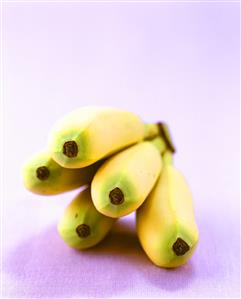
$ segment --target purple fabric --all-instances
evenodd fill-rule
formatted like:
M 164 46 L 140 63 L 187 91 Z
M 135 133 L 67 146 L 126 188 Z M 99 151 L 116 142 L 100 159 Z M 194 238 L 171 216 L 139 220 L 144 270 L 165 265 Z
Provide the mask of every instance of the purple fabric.
M 239 215 L 232 210 L 231 217 L 225 213 L 211 212 L 209 207 L 197 209 L 199 212 L 198 221 L 200 232 L 200 243 L 192 259 L 184 266 L 174 270 L 167 270 L 156 267 L 148 259 L 140 247 L 135 231 L 133 215 L 119 220 L 111 233 L 102 243 L 91 249 L 81 252 L 68 248 L 60 238 L 56 230 L 56 221 L 45 226 L 46 217 L 50 223 L 51 214 L 49 208 L 54 212 L 54 205 L 46 201 L 39 211 L 39 205 L 32 200 L 26 200 L 23 205 L 8 213 L 11 219 L 15 219 L 8 227 L 5 237 L 9 239 L 8 232 L 18 237 L 19 241 L 8 249 L 5 254 L 4 273 L 4 296 L 13 297 L 36 298 L 69 297 L 73 298 L 88 297 L 188 297 L 226 297 L 239 296 L 239 240 L 237 224 Z M 33 228 L 30 235 L 26 224 L 22 227 L 23 221 Z M 31 205 L 27 214 L 25 205 Z M 52 218 L 56 218 L 58 213 L 52 213 Z
M 240 61 L 239 26 L 240 16 L 238 3 L 118 4 L 4 4 L 3 18 L 4 29 L 5 103 L 4 166 L 3 235 L 3 297 L 25 298 L 140 297 L 222 297 L 231 298 L 240 296 L 240 221 L 239 166 L 240 147 L 239 140 L 239 69 Z M 45 147 L 50 126 L 60 117 L 75 108 L 87 105 L 107 105 L 125 108 L 138 114 L 147 122 L 163 120 L 169 124 L 178 151 L 175 157 L 175 164 L 186 176 L 193 194 L 197 222 L 200 230 L 200 242 L 192 259 L 184 266 L 174 270 L 161 269 L 151 263 L 141 248 L 135 232 L 134 214 L 119 219 L 109 236 L 94 248 L 82 252 L 78 252 L 66 246 L 56 232 L 56 224 L 64 208 L 78 191 L 48 198 L 29 193 L 22 185 L 20 169 L 24 161 L 33 153 Z

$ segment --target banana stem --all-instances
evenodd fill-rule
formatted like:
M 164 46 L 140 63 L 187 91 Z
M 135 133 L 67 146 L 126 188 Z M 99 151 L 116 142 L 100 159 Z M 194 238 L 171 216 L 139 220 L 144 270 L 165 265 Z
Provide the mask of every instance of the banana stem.
M 167 148 L 173 153 L 177 152 L 176 151 L 170 132 L 169 128 L 167 124 L 163 122 L 159 122 L 157 123 L 150 123 L 145 124 L 145 128 L 144 137 L 145 140 L 151 140 L 159 136 L 160 137 L 164 140 L 165 143 Z
M 168 147 L 168 146 L 165 141 L 162 137 L 158 136 L 150 141 L 159 151 L 162 157 L 163 163 L 165 165 L 173 165 L 173 153 Z
M 158 125 L 159 131 L 159 135 L 164 139 L 167 146 L 169 150 L 173 153 L 177 152 L 176 151 L 176 149 L 173 143 L 169 128 L 167 124 L 163 122 L 160 122 L 156 125 Z
M 163 152 L 162 156 L 163 164 L 166 165 L 173 165 L 173 153 L 169 150 L 167 150 Z
M 161 155 L 165 152 L 167 148 L 166 149 L 166 144 L 163 138 L 159 136 L 150 141 L 153 145 L 157 148 Z
M 145 124 L 145 128 L 144 137 L 145 141 L 147 139 L 152 139 L 159 135 L 159 125 L 157 124 L 147 124 L 149 123 Z

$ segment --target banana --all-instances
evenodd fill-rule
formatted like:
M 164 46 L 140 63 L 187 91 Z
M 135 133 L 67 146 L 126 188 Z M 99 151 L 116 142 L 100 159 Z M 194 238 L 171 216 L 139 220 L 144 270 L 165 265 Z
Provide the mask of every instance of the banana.
M 92 202 L 90 191 L 89 187 L 83 191 L 78 194 L 67 207 L 64 212 L 62 217 L 59 222 L 57 227 L 59 234 L 64 241 L 71 247 L 79 250 L 88 248 L 93 246 L 100 242 L 107 234 L 111 229 L 116 219 L 110 218 L 103 215 L 96 210 Z
M 23 167 L 22 172 L 23 182 L 26 188 L 30 191 L 37 194 L 46 195 L 53 195 L 69 191 L 84 185 L 90 183 L 94 175 L 101 163 L 101 161 L 96 162 L 96 163 L 84 168 L 78 169 L 67 169 L 62 167 L 55 162 L 47 151 L 43 151 L 34 155 L 27 161 Z
M 79 168 L 87 166 L 124 148 L 140 141 L 145 138 L 154 136 L 159 134 L 159 129 L 157 124 L 145 124 L 138 116 L 131 112 L 107 107 L 87 106 L 78 109 L 70 113 L 56 123 L 51 130 L 49 137 L 49 148 L 53 159 L 62 166 L 68 168 Z
M 112 217 L 119 217 L 124 216 L 132 212 L 141 205 L 154 185 L 162 169 L 162 161 L 160 152 L 165 149 L 165 143 L 161 137 L 157 137 L 152 141 L 143 141 L 128 148 L 112 156 L 103 163 L 96 173 L 91 184 L 91 191 L 93 202 L 97 210 L 107 216 Z
M 169 152 L 163 157 L 164 165 L 160 176 L 154 188 L 144 203 L 136 212 L 136 227 L 138 237 L 143 248 L 147 255 L 154 264 L 161 267 L 172 268 L 180 266 L 187 262 L 194 252 L 198 242 L 199 236 L 198 228 L 195 219 L 191 193 L 183 175 L 171 164 L 172 160 Z

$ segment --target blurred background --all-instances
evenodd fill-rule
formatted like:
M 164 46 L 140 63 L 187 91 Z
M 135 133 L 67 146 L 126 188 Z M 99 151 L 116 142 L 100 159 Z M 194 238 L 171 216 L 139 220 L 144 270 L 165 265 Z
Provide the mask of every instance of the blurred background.
M 152 283 L 140 277 L 128 254 L 134 255 L 135 249 L 142 258 L 146 258 L 137 244 L 125 250 L 129 268 L 130 285 L 123 285 L 119 276 L 115 274 L 115 281 L 119 281 L 120 287 L 114 286 L 109 282 L 112 292 L 108 293 L 106 285 L 99 289 L 99 296 L 119 296 L 119 290 L 122 296 L 184 296 L 209 296 L 227 297 L 238 296 L 240 290 L 239 283 L 240 245 L 239 222 L 240 202 L 239 187 L 240 143 L 239 139 L 240 115 L 240 3 L 230 3 L 68 3 L 7 3 L 3 5 L 4 145 L 4 164 L 3 243 L 6 260 L 4 282 L 5 296 L 35 296 L 38 288 L 42 297 L 67 296 L 78 296 L 79 282 L 75 280 L 64 289 L 64 282 L 69 281 L 68 273 L 76 263 L 75 259 L 65 262 L 65 268 L 60 271 L 62 275 L 54 279 L 52 251 L 48 250 L 45 256 L 43 247 L 48 247 L 54 238 L 60 247 L 65 245 L 58 238 L 54 229 L 56 222 L 64 208 L 78 191 L 46 198 L 29 193 L 22 185 L 21 170 L 22 165 L 28 157 L 46 146 L 49 130 L 58 119 L 78 107 L 88 105 L 107 105 L 127 109 L 139 115 L 146 122 L 166 121 L 169 126 L 177 149 L 175 164 L 185 175 L 193 193 L 196 215 L 201 234 L 199 248 L 193 260 L 192 269 L 165 275 L 153 266 L 138 269 L 154 276 Z M 84 279 L 81 286 L 88 289 L 83 295 L 96 297 L 94 280 L 98 285 L 98 275 L 95 271 L 93 275 Z M 40 267 L 39 272 L 47 272 L 48 282 L 40 275 L 31 284 L 26 275 L 33 270 L 33 266 Z M 130 215 L 126 221 L 130 228 L 116 228 L 134 231 L 134 215 Z M 166 280 L 164 288 L 158 277 L 171 279 L 175 286 L 172 291 Z M 18 257 L 19 251 L 22 259 L 27 253 L 32 262 L 21 263 Z M 45 258 L 48 262 L 42 269 L 39 262 Z M 55 262 L 66 257 L 62 250 Z M 91 269 L 91 263 L 84 262 L 86 269 Z M 55 281 L 55 287 L 51 287 L 50 281 Z M 49 234 L 42 233 L 52 227 Z M 30 238 L 35 238 L 34 246 Z M 121 266 L 114 263 L 113 268 Z

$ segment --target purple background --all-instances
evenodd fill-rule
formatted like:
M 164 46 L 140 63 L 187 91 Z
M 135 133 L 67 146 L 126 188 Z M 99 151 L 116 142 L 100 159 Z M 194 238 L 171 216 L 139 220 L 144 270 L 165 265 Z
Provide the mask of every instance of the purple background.
M 239 296 L 240 290 L 239 173 L 239 80 L 240 52 L 239 33 L 240 12 L 238 3 L 215 3 L 103 4 L 5 4 L 3 13 L 4 53 L 4 145 L 5 157 L 4 164 L 3 239 L 4 260 L 3 271 L 3 295 L 7 297 L 43 298 L 60 297 L 230 297 Z M 91 104 L 106 105 L 125 108 L 138 114 L 146 121 L 153 122 L 163 120 L 169 124 L 178 151 L 175 158 L 175 165 L 185 174 L 193 193 L 197 221 L 200 231 L 200 243 L 192 259 L 184 266 L 175 270 L 166 270 L 156 267 L 149 261 L 139 245 L 135 232 L 134 214 L 120 219 L 111 234 L 95 248 L 79 253 L 67 247 L 57 234 L 56 224 L 64 208 L 78 191 L 47 198 L 32 194 L 23 188 L 20 172 L 23 162 L 33 153 L 45 147 L 49 129 L 58 118 L 77 107 Z

